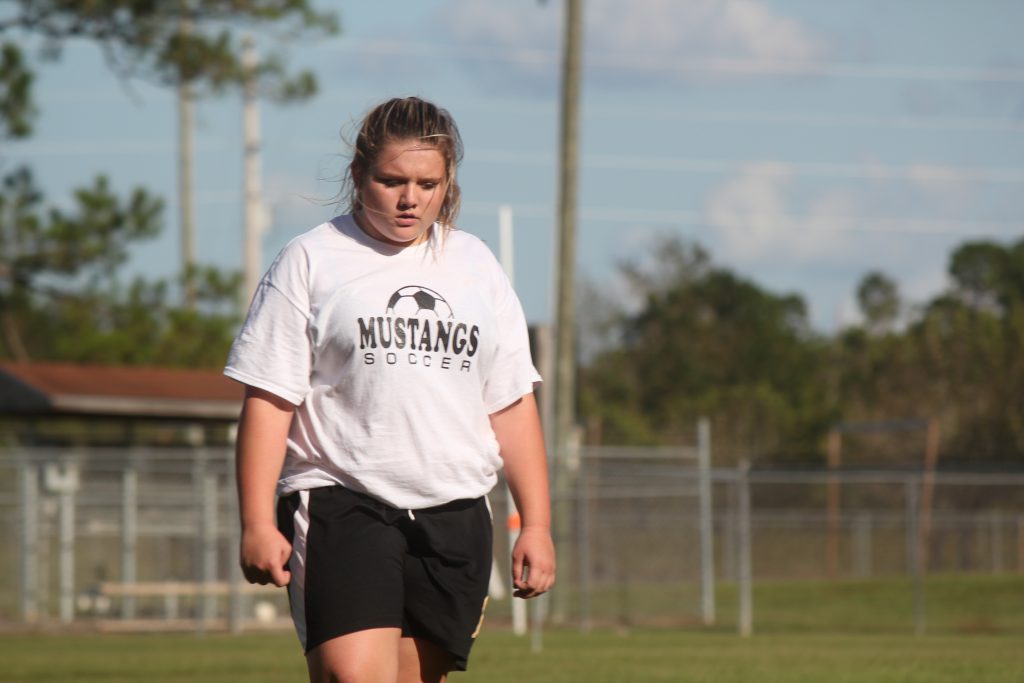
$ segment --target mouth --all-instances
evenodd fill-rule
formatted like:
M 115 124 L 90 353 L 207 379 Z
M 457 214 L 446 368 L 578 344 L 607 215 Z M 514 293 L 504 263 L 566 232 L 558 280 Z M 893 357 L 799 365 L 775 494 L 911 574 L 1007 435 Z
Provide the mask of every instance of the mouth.
M 415 214 L 407 213 L 402 213 L 397 216 L 396 221 L 399 226 L 404 227 L 410 227 L 414 225 L 418 222 L 418 218 Z

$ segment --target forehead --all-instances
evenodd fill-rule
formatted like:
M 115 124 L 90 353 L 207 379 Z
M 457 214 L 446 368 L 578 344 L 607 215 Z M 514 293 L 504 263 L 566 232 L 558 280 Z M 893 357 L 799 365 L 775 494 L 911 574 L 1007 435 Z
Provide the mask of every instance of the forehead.
M 378 170 L 390 168 L 415 168 L 421 171 L 444 175 L 446 170 L 446 165 L 443 153 L 439 147 L 416 139 L 389 141 L 380 147 L 372 165 Z

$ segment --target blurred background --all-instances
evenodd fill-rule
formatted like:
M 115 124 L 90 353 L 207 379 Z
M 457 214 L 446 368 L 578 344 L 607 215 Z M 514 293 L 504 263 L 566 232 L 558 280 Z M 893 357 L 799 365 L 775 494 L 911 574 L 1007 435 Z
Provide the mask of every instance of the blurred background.
M 798 579 L 827 604 L 841 595 L 875 598 L 813 617 L 782 611 L 776 627 L 924 629 L 924 581 L 931 581 L 932 628 L 1024 632 L 1018 606 L 1024 557 L 1024 52 L 1019 36 L 1024 6 L 1011 0 L 834 0 L 583 1 L 575 267 L 573 436 L 553 448 L 563 588 L 544 609 L 552 620 L 576 623 L 746 623 L 743 585 Z M 241 391 L 218 373 L 244 312 L 252 282 L 288 240 L 334 215 L 354 124 L 373 104 L 395 95 L 420 95 L 451 110 L 464 136 L 462 228 L 481 237 L 506 259 L 533 330 L 540 364 L 554 354 L 564 2 L 425 0 L 403 6 L 350 2 L 63 3 L 7 2 L 0 10 L 0 519 L 0 618 L 13 624 L 102 620 L 111 628 L 280 625 L 282 595 L 247 594 L 235 571 L 231 446 Z M 862 606 L 902 601 L 892 620 Z M 807 595 L 776 601 L 807 606 Z

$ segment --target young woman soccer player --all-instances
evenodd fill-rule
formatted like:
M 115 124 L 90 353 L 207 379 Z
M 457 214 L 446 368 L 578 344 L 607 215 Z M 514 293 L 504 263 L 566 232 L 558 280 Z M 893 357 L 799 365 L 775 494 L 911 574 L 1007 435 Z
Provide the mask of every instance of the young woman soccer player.
M 238 437 L 237 468 L 242 527 L 241 564 L 248 581 L 288 586 L 293 619 L 305 652 L 311 681 L 375 682 L 444 681 L 450 670 L 464 670 L 485 604 L 492 558 L 490 516 L 485 499 L 502 467 L 524 524 L 511 558 L 517 597 L 536 597 L 551 588 L 555 576 L 546 459 L 532 386 L 540 379 L 532 363 L 521 305 L 492 254 L 480 240 L 453 227 L 461 198 L 455 170 L 463 152 L 458 131 L 448 112 L 418 98 L 392 99 L 374 108 L 362 122 L 349 169 L 350 211 L 294 239 L 281 251 L 258 287 L 247 318 L 231 350 L 225 373 L 247 386 Z

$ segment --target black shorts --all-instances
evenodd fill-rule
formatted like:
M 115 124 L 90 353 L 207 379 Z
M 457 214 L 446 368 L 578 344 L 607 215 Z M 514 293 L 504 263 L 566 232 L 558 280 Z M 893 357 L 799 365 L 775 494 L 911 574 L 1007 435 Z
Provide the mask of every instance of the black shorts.
M 492 564 L 492 524 L 485 498 L 458 500 L 436 507 L 410 511 L 392 507 L 366 495 L 336 485 L 297 492 L 278 500 L 278 525 L 294 549 L 288 565 L 292 579 L 288 587 L 293 621 L 306 653 L 331 638 L 370 628 L 399 627 L 403 635 L 426 639 L 452 654 L 456 670 L 465 670 L 469 653 L 482 621 Z

